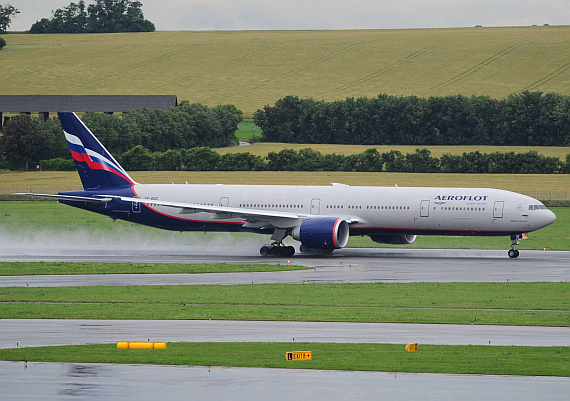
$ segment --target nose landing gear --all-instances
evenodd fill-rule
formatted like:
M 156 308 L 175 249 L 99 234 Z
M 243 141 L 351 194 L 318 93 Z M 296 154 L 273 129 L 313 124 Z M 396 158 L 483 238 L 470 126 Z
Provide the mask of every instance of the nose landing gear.
M 511 238 L 511 248 L 508 252 L 508 256 L 511 258 L 516 258 L 519 256 L 519 252 L 516 248 L 516 244 L 517 246 L 520 242 L 517 240 L 523 235 L 512 235 Z

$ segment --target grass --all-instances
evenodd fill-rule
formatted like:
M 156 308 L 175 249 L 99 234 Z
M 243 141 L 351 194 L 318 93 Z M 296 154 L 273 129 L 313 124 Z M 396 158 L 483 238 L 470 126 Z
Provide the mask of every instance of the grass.
M 215 368 L 220 366 L 341 370 L 431 373 L 545 376 L 570 376 L 570 347 L 477 346 L 448 346 L 420 344 L 418 352 L 404 352 L 404 345 L 380 344 L 310 343 L 169 343 L 166 350 L 116 350 L 116 344 L 0 349 L 0 360 L 90 363 L 112 363 L 211 366 Z M 285 361 L 285 352 L 297 350 L 312 351 L 313 359 L 308 361 Z
M 421 149 L 426 148 L 430 150 L 432 156 L 439 157 L 444 154 L 461 155 L 465 152 L 467 153 L 476 151 L 489 154 L 495 152 L 507 153 L 505 152 L 525 153 L 533 150 L 542 155 L 559 158 L 564 163 L 566 155 L 570 153 L 570 147 L 553 147 L 500 146 L 467 145 L 461 146 L 433 146 L 411 145 L 349 145 L 327 144 L 305 144 L 283 143 L 256 142 L 249 146 L 243 147 L 230 147 L 213 149 L 220 154 L 248 152 L 252 154 L 264 157 L 270 152 L 278 152 L 284 149 L 292 149 L 296 151 L 306 148 L 310 148 L 325 154 L 331 154 L 333 153 L 346 155 L 359 154 L 370 148 L 375 148 L 381 153 L 393 150 L 398 150 L 404 154 L 409 153 L 414 153 L 417 148 Z M 236 134 L 237 138 L 247 140 L 246 136 L 262 136 L 261 131 L 252 133 L 251 129 L 244 129 L 239 130 Z
M 570 327 L 570 283 L 437 283 L 369 284 L 286 284 L 230 285 L 92 287 L 8 287 L 0 289 L 0 319 L 28 318 L 87 319 L 178 319 L 192 320 L 212 318 L 218 320 L 308 321 L 467 324 L 543 326 Z
M 539 199 L 547 199 L 551 190 L 563 199 L 566 191 L 566 199 L 570 200 L 570 182 L 568 175 L 551 174 L 547 175 L 529 174 L 514 175 L 510 174 L 450 174 L 404 173 L 320 172 L 224 172 L 220 171 L 210 172 L 175 171 L 137 171 L 129 173 L 135 181 L 145 184 L 160 184 L 179 183 L 200 184 L 253 185 L 257 184 L 270 185 L 330 185 L 332 181 L 350 185 L 389 186 L 401 186 L 422 187 L 475 187 L 504 189 L 516 192 L 523 192 L 532 196 L 539 190 Z M 20 172 L 0 171 L 0 195 L 16 192 L 40 192 L 48 193 L 82 189 L 80 180 L 77 172 Z
M 176 94 L 179 99 L 211 105 L 233 103 L 249 117 L 258 109 L 287 95 L 329 100 L 363 96 L 373 97 L 382 92 L 398 95 L 417 95 L 478 94 L 500 98 L 526 89 L 566 94 L 570 92 L 569 70 L 570 45 L 566 39 L 570 34 L 570 26 L 542 27 L 377 30 L 303 31 L 168 32 L 76 35 L 10 35 L 9 45 L 3 49 L 0 74 L 3 78 L 3 94 Z
M 206 264 L 202 263 L 188 264 L 164 263 L 91 263 L 85 262 L 81 263 L 53 262 L 0 262 L 0 276 L 29 275 L 65 275 L 88 274 L 162 274 L 185 273 L 189 274 L 208 273 L 262 272 L 298 270 L 306 269 L 305 267 L 283 264 L 228 264 L 218 263 Z
M 131 245 L 143 245 L 150 242 L 169 245 L 208 245 L 221 241 L 244 241 L 262 239 L 246 233 L 228 234 L 207 233 L 203 234 L 170 232 L 118 220 L 113 222 L 110 218 L 53 202 L 0 202 L 0 228 L 12 238 L 21 238 L 21 241 L 36 241 L 39 245 L 49 243 L 48 239 L 61 238 L 61 241 L 82 238 L 86 241 L 94 243 L 106 243 L 109 239 L 109 232 L 117 236 L 117 243 L 122 241 Z M 557 221 L 549 227 L 529 234 L 529 239 L 523 240 L 518 248 L 522 250 L 570 250 L 570 208 L 564 207 L 551 208 L 557 216 Z M 510 239 L 503 237 L 461 237 L 419 236 L 413 244 L 399 247 L 429 249 L 435 248 L 480 249 L 509 249 Z M 374 243 L 369 237 L 351 237 L 347 247 L 394 247 L 394 246 Z
M 255 125 L 252 119 L 244 119 L 238 126 L 238 130 L 236 133 L 236 137 L 241 140 L 248 141 L 255 137 L 261 138 L 262 132 L 260 128 Z M 229 149 L 234 149 L 236 153 L 241 150 L 239 147 L 232 147 Z M 218 153 L 221 153 L 219 149 L 217 149 Z

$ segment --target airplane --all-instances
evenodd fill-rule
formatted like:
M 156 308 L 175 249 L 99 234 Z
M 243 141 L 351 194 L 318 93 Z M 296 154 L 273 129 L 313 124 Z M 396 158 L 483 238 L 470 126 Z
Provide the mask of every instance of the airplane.
M 216 232 L 247 232 L 271 235 L 272 244 L 261 247 L 260 255 L 290 257 L 295 253 L 295 247 L 283 245 L 283 239 L 289 236 L 300 243 L 300 251 L 315 254 L 326 254 L 346 246 L 350 236 L 369 236 L 374 242 L 388 244 L 412 244 L 418 235 L 463 236 L 508 236 L 512 239 L 508 257 L 515 258 L 519 257 L 518 240 L 528 233 L 548 226 L 556 220 L 555 214 L 534 198 L 504 190 L 480 188 L 385 187 L 353 186 L 335 183 L 330 186 L 150 184 L 140 184 L 134 181 L 77 116 L 71 112 L 59 112 L 58 115 L 84 188 L 80 191 L 61 192 L 57 195 L 24 193 L 19 195 L 57 199 L 61 203 L 110 217 L 166 230 Z

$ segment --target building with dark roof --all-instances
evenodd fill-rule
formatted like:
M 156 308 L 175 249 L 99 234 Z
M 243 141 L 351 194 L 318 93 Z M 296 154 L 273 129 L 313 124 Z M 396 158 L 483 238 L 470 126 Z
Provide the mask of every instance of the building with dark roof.
M 68 111 L 79 112 L 102 112 L 110 114 L 117 112 L 127 113 L 132 110 L 144 108 L 153 109 L 167 109 L 178 106 L 177 95 L 72 95 L 0 95 L 0 121 L 5 122 L 2 118 L 2 113 L 14 113 L 29 114 L 37 112 L 41 120 L 46 121 L 49 117 L 50 112 Z

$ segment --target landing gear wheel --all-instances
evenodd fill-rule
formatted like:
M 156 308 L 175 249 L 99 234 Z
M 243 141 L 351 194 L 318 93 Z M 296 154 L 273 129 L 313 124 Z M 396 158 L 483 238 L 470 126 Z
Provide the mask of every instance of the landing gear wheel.
M 522 234 L 518 234 L 520 235 L 512 235 L 511 238 L 511 248 L 508 252 L 508 256 L 511 258 L 516 258 L 519 256 L 519 252 L 516 248 L 516 245 L 520 244 L 519 243 L 518 238 L 519 240 L 522 236 Z
M 267 246 L 263 246 L 262 248 L 261 246 L 260 252 L 261 256 L 268 256 L 270 254 L 271 248 Z
M 290 257 L 294 255 L 295 251 L 295 248 L 291 246 L 286 246 L 288 247 L 280 247 L 279 250 L 280 256 L 286 257 Z
M 293 246 L 289 246 L 277 245 L 275 244 L 270 246 L 266 245 L 260 248 L 260 252 L 261 256 L 266 257 L 292 257 L 295 253 L 295 249 Z

